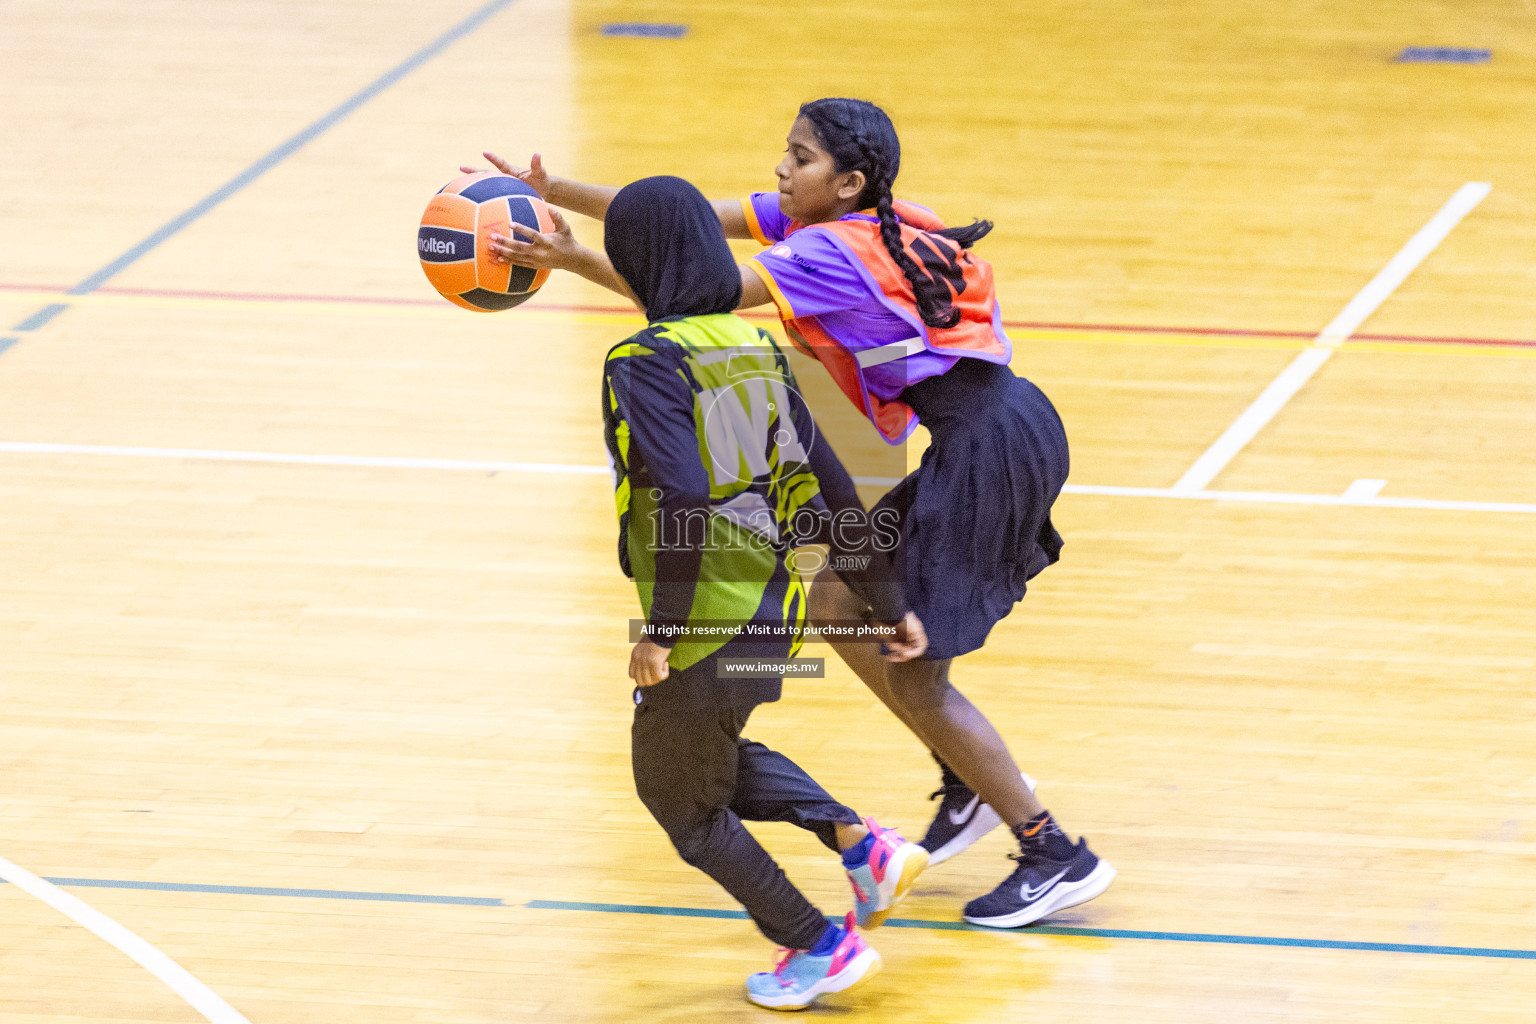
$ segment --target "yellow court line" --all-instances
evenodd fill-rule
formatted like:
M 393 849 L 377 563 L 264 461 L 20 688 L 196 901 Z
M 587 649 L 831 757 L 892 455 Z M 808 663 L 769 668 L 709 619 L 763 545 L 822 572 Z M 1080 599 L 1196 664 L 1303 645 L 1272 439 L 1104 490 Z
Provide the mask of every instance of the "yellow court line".
M 445 302 L 396 303 L 330 299 L 325 300 L 248 298 L 225 296 L 126 294 L 104 291 L 74 296 L 51 290 L 0 290 L 0 303 L 36 304 L 59 303 L 82 307 L 186 309 L 211 312 L 292 313 L 347 318 L 366 316 L 453 320 L 463 324 L 465 316 L 475 316 Z M 1009 328 L 1008 335 L 1016 343 L 1060 343 L 1298 351 L 1314 346 L 1314 339 L 1191 333 L 1176 330 L 1124 332 L 1090 328 Z M 1480 356 L 1536 358 L 1536 347 L 1499 346 L 1449 343 L 1350 340 L 1339 351 L 1394 354 Z M 533 306 L 519 307 L 513 315 L 517 321 L 636 328 L 646 324 L 640 313 L 589 311 Z M 754 317 L 771 330 L 779 324 Z

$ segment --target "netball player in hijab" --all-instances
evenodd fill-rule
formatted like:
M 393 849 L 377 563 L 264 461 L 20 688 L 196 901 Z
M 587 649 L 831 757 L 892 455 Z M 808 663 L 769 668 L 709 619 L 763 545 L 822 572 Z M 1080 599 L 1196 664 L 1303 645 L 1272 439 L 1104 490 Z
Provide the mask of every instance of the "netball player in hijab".
M 620 564 L 637 585 L 648 628 L 631 653 L 630 674 L 635 681 L 632 761 L 637 792 L 685 861 L 708 874 L 742 904 L 762 932 L 785 949 L 775 969 L 747 978 L 748 999 L 771 1009 L 801 1009 L 824 994 L 846 991 L 875 975 L 881 959 L 854 928 L 879 926 L 929 861 L 927 851 L 838 802 L 788 758 L 741 736 L 753 707 L 779 698 L 782 679 L 733 676 L 732 659 L 759 665 L 792 657 L 805 619 L 804 590 L 786 560 L 803 531 L 820 535 L 826 511 L 863 513 L 852 483 L 796 394 L 794 376 L 771 336 L 731 313 L 740 301 L 740 276 L 709 201 L 683 179 L 660 177 L 639 181 L 618 192 L 606 209 L 605 246 L 611 265 L 650 323 L 612 349 L 604 362 L 602 397 L 605 439 L 615 472 Z M 856 897 L 842 926 L 829 924 L 743 825 L 742 820 L 787 821 L 810 831 L 841 858 Z M 921 653 L 922 633 L 887 573 L 854 581 L 878 620 L 904 624 L 891 644 L 896 658 Z M 866 542 L 856 528 L 830 540 Z

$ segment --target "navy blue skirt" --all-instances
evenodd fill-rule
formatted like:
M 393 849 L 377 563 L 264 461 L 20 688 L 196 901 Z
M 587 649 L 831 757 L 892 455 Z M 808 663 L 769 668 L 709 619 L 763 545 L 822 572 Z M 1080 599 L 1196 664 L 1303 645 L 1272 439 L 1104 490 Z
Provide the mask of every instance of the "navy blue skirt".
M 876 503 L 895 510 L 901 521 L 901 540 L 894 567 L 905 583 L 908 602 L 924 624 L 929 643 L 926 659 L 949 659 L 982 647 L 991 629 L 1025 594 L 1027 581 L 1059 559 L 1063 541 L 1051 522 L 1050 509 L 1069 475 L 1068 443 L 1060 417 L 1041 390 L 1006 367 L 966 357 L 945 373 L 910 386 L 901 394 L 933 436 L 918 468 Z

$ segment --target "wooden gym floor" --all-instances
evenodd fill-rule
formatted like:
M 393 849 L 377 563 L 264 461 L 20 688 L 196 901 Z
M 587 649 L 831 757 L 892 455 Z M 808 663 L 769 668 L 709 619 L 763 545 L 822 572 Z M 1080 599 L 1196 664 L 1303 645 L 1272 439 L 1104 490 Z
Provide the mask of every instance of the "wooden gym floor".
M 1059 817 L 1115 863 L 1121 878 L 1101 899 L 1021 934 L 957 928 L 959 906 L 1009 869 L 1000 835 L 929 874 L 875 942 L 887 961 L 878 981 L 815 1015 L 866 1021 L 1355 1022 L 1531 1021 L 1536 1000 L 1536 258 L 1536 7 L 1530 0 L 936 4 L 332 0 L 328 3 L 15 0 L 0 51 L 0 755 L 0 1022 L 427 1022 L 756 1020 L 739 986 L 771 953 L 720 890 L 676 858 L 629 782 L 625 624 L 637 602 L 617 568 L 595 393 L 601 353 L 638 323 L 611 295 L 558 277 L 523 310 L 477 318 L 435 298 L 416 267 L 410 239 L 425 198 L 484 147 L 599 182 L 680 172 L 721 198 L 767 188 L 797 103 L 826 93 L 868 96 L 891 110 L 906 146 L 899 191 L 955 220 L 985 215 L 1017 367 L 1058 402 L 1073 442 L 1072 489 L 1057 506 L 1067 554 L 955 678 L 993 717 Z M 757 714 L 751 734 L 792 754 L 847 802 L 914 832 L 926 824 L 934 773 L 918 745 L 836 664 Z M 838 866 L 803 834 L 768 826 L 758 832 L 827 912 L 848 903 Z M 879 455 L 812 367 L 801 377 L 848 455 L 878 469 Z M 1491 48 L 1486 64 L 1397 63 L 1406 46 Z M 604 36 L 620 21 L 686 24 L 682 39 Z M 80 924 L 130 929 L 154 974 Z M 1400 251 L 1420 261 L 1401 281 L 1379 276 Z

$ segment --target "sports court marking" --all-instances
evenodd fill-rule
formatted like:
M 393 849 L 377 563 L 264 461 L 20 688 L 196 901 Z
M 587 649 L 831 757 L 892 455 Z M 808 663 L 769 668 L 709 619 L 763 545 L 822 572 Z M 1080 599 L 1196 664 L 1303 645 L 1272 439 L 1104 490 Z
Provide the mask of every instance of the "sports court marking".
M 115 947 L 138 963 L 214 1024 L 251 1024 L 246 1018 L 205 985 L 151 944 L 74 896 L 59 889 L 53 880 L 41 878 L 0 856 L 0 880 L 14 884 Z
M 492 897 L 470 897 L 331 890 L 146 882 L 102 879 L 54 878 L 40 881 L 67 886 L 265 896 L 503 907 L 650 916 L 663 916 L 745 920 L 749 916 L 742 910 L 539 900 L 519 904 Z M 1007 930 L 978 927 L 965 922 L 894 918 L 886 920 L 886 927 L 940 931 L 968 931 L 998 934 L 1043 935 L 1217 944 L 1290 947 L 1432 955 L 1536 960 L 1536 950 L 1529 950 L 1242 935 L 1040 925 Z
M 1368 478 L 1358 478 L 1348 485 L 1342 497 L 1349 500 L 1369 500 L 1379 495 L 1388 482 L 1384 479 Z
M 440 299 L 286 293 L 114 287 L 103 287 L 73 301 L 77 305 L 224 310 L 290 309 L 308 314 L 459 319 L 463 314 Z M 1003 320 L 1016 341 L 1035 341 L 1275 349 L 1294 350 L 1316 338 L 1314 332 L 1294 330 Z M 1351 351 L 1418 354 L 1437 353 L 1536 355 L 1536 339 L 1357 333 L 1346 339 Z M 643 325 L 644 320 L 634 309 L 619 305 L 566 304 L 535 301 L 520 308 L 516 319 L 621 326 Z M 68 287 L 0 282 L 0 293 L 45 303 L 69 292 Z M 780 322 L 775 313 L 747 309 L 738 315 L 771 325 Z M 0 337 L 0 351 L 17 339 Z
M 1370 496 L 1363 496 L 1360 490 L 1349 490 L 1337 495 L 1296 493 L 1204 490 L 1198 491 L 1181 491 L 1174 488 L 1148 488 L 1066 484 L 1063 492 L 1072 494 L 1276 504 L 1361 507 L 1490 513 L 1536 514 L 1536 503 L 1513 503 Z
M 234 177 L 152 232 L 120 255 L 65 291 L 67 296 L 82 296 L 90 294 L 138 260 L 236 194 L 382 92 L 436 56 L 455 42 L 479 28 L 493 16 L 512 4 L 515 0 L 490 0 L 465 18 L 322 116 L 258 159 Z M 50 303 L 16 324 L 11 330 L 19 332 L 35 331 L 69 308 L 70 303 Z M 13 346 L 20 338 L 7 338 L 0 342 L 0 353 Z
M 1412 46 L 1404 49 L 1394 59 L 1397 63 L 1437 63 L 1478 64 L 1490 62 L 1492 55 L 1492 50 L 1481 48 L 1441 47 L 1426 47 Z
M 192 883 L 153 882 L 54 877 L 45 880 L 55 885 L 61 886 L 220 894 L 271 896 L 296 898 L 349 900 L 482 906 L 503 906 L 508 905 L 499 898 L 295 888 L 217 885 Z
M 66 291 L 69 296 L 89 295 L 130 265 L 240 191 L 374 97 L 509 6 L 514 0 L 491 0 L 293 136 L 251 164 L 246 169 Z M 249 1020 L 155 947 L 82 901 L 4 858 L 0 858 L 0 879 L 14 883 L 128 955 L 214 1024 L 250 1024 Z M 14 325 L 15 332 L 31 332 L 41 328 L 69 308 L 69 302 L 50 302 Z M 21 340 L 17 336 L 0 337 L 0 355 Z
M 394 469 L 417 469 L 495 473 L 533 473 L 611 477 L 608 466 L 554 463 L 289 453 L 0 441 L 0 454 L 71 455 Z M 1076 484 L 1066 484 L 1063 493 L 1118 497 L 1322 506 L 1365 507 L 1484 513 L 1536 514 L 1536 503 L 1489 502 L 1380 496 L 1377 480 L 1357 480 L 1340 494 L 1197 490 Z M 900 477 L 853 477 L 855 483 L 873 486 L 894 486 Z
M 1201 492 L 1270 421 L 1333 354 L 1449 234 L 1461 220 L 1491 192 L 1491 184 L 1474 182 L 1463 185 L 1321 332 L 1196 461 L 1174 485 L 1176 492 Z
M 68 303 L 51 303 L 44 306 L 15 325 L 12 329 L 18 331 L 32 331 L 43 327 L 55 317 L 69 308 Z
M 1536 959 L 1536 950 L 1524 950 L 1259 936 L 1033 925 L 1017 929 L 995 929 L 972 925 L 963 921 L 939 921 L 891 918 L 884 923 L 886 927 L 934 930 L 1108 938 L 1238 945 L 1273 946 L 1439 955 L 1525 959 Z M 532 900 L 525 905 L 531 909 L 562 910 L 623 914 L 748 919 L 746 912 L 696 908 Z
M 687 35 L 687 26 L 683 24 L 643 22 L 628 22 L 624 23 L 610 23 L 602 26 L 601 35 L 611 37 L 628 36 L 633 37 L 678 39 Z
M 340 466 L 368 468 L 428 469 L 491 472 L 517 472 L 612 476 L 607 466 L 570 465 L 548 463 L 381 457 L 218 450 L 155 448 L 16 442 L 0 442 L 0 453 L 69 454 L 310 465 Z

